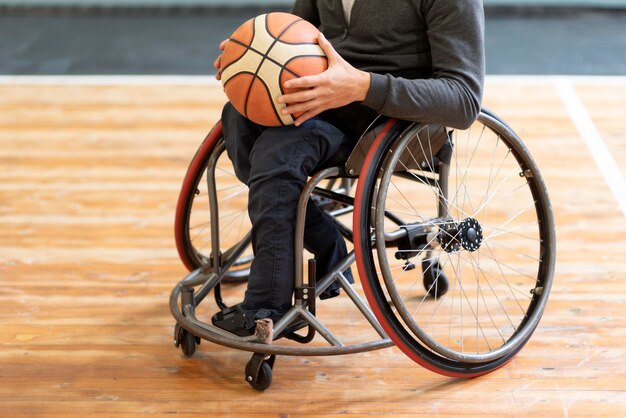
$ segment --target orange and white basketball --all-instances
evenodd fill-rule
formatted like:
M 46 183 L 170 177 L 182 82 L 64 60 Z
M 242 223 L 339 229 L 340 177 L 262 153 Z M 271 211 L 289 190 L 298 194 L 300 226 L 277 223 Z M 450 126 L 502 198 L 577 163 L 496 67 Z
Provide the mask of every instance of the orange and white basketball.
M 319 32 L 313 25 L 299 17 L 288 13 L 275 12 L 261 15 L 244 23 L 230 37 L 223 52 L 220 65 L 221 79 L 227 97 L 240 114 L 256 123 L 266 126 L 275 126 L 292 125 L 294 121 L 293 115 L 283 115 L 280 111 L 283 106 L 276 101 L 280 95 L 296 91 L 284 89 L 284 82 L 290 79 L 322 73 L 327 67 L 327 60 L 324 53 L 317 43 Z

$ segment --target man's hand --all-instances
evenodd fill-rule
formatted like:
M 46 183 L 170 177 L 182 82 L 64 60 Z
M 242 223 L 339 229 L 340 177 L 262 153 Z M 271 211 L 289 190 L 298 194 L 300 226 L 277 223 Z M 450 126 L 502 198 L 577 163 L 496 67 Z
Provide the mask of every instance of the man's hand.
M 364 101 L 370 86 L 370 74 L 355 68 L 343 59 L 321 33 L 317 41 L 328 58 L 328 69 L 319 75 L 308 76 L 286 81 L 284 87 L 288 89 L 301 88 L 305 90 L 287 94 L 278 97 L 278 102 L 288 104 L 281 112 L 287 114 L 302 113 L 295 121 L 296 126 L 326 110 L 341 107 L 356 101 Z
M 220 69 L 221 59 L 222 55 L 220 54 L 215 60 L 213 65 L 217 70 L 216 78 L 217 80 L 221 80 L 221 73 Z M 222 52 L 224 51 L 226 44 L 229 40 L 225 40 L 220 43 L 219 48 Z

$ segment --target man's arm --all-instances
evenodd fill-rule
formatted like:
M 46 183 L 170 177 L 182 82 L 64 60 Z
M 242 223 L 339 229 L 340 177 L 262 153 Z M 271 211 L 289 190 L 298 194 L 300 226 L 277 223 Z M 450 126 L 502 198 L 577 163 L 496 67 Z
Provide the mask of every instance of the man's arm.
M 436 123 L 456 128 L 464 128 L 470 125 L 477 117 L 481 107 L 484 79 L 484 14 L 481 0 L 457 0 L 453 1 L 427 0 L 423 8 L 428 26 L 428 36 L 431 48 L 433 71 L 433 79 L 413 80 L 372 73 L 362 103 L 376 111 L 387 116 L 427 123 Z M 336 67 L 329 59 L 329 70 L 319 75 L 290 80 L 285 84 L 289 88 L 308 88 L 308 90 L 283 96 L 278 101 L 289 104 L 286 113 L 307 112 L 297 120 L 296 125 L 328 109 L 345 105 L 344 100 L 360 101 L 346 83 L 346 79 L 364 80 L 362 72 L 350 66 L 343 60 Z M 329 46 L 319 43 L 330 58 Z M 335 77 L 332 73 L 339 70 L 345 77 Z M 343 92 L 342 97 L 338 97 L 338 92 Z M 359 86 L 365 85 L 360 81 Z
M 451 1 L 431 0 L 426 2 L 424 9 L 432 55 L 433 79 L 413 80 L 398 78 L 388 75 L 372 74 L 370 89 L 363 104 L 382 114 L 403 119 L 440 124 L 458 128 L 467 128 L 476 118 L 481 108 L 484 80 L 485 63 L 484 54 L 484 14 L 481 0 L 461 0 Z

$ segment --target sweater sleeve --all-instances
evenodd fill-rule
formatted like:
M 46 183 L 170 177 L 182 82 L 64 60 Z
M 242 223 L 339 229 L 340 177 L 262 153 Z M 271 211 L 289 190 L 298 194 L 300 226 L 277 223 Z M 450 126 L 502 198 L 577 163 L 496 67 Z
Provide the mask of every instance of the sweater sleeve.
M 317 9 L 316 0 L 296 0 L 293 6 L 292 5 L 291 13 L 296 15 L 308 21 L 317 27 L 320 25 L 320 21 L 319 14 Z
M 427 34 L 431 49 L 433 78 L 414 80 L 372 73 L 370 89 L 363 104 L 386 116 L 426 123 L 435 123 L 456 128 L 468 128 L 480 113 L 484 83 L 485 62 L 484 53 L 484 14 L 481 0 L 426 0 L 422 8 L 427 26 Z

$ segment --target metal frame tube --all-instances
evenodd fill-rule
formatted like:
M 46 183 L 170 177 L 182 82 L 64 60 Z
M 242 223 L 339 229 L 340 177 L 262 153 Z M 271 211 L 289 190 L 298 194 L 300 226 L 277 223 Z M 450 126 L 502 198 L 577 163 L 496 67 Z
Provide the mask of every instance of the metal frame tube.
M 306 217 L 306 209 L 309 199 L 315 188 L 320 182 L 330 177 L 339 175 L 339 168 L 333 167 L 323 170 L 315 175 L 307 182 L 300 195 L 296 218 L 296 223 L 294 241 L 294 282 L 295 288 L 303 287 L 303 269 L 304 233 Z
M 225 144 L 221 142 L 212 153 L 207 164 L 207 187 L 210 209 L 211 234 L 212 248 L 211 259 L 214 271 L 218 273 L 221 262 L 220 258 L 219 218 L 217 193 L 216 189 L 215 174 L 216 164 L 219 157 L 223 152 L 225 148 Z
M 206 324 L 196 319 L 194 309 L 189 309 L 189 305 L 182 312 L 178 302 L 181 294 L 183 280 L 175 286 L 170 295 L 170 311 L 175 319 L 184 329 L 201 338 L 223 346 L 246 351 L 277 355 L 302 356 L 326 356 L 350 354 L 377 350 L 395 345 L 388 337 L 380 340 L 360 344 L 340 345 L 335 345 L 319 347 L 286 346 L 275 344 L 267 344 L 256 342 L 253 337 L 239 337 L 212 325 Z M 293 320 L 297 316 L 301 316 L 322 333 L 326 329 L 317 318 L 307 316 L 311 314 L 302 307 L 293 307 L 288 314 Z M 285 316 L 279 323 L 287 323 Z

